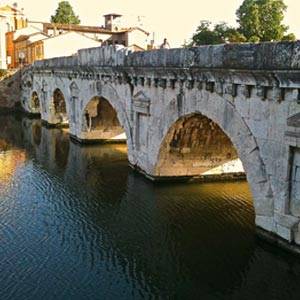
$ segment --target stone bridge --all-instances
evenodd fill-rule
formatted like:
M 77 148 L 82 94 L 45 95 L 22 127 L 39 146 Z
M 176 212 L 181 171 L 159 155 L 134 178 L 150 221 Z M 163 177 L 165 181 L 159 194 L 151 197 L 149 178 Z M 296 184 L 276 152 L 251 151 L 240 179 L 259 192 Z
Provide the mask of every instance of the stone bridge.
M 27 112 L 41 115 L 43 121 L 50 126 L 68 126 L 72 138 L 82 143 L 101 141 L 120 141 L 126 136 L 129 164 L 153 180 L 164 179 L 214 178 L 218 174 L 234 177 L 244 170 L 253 195 L 257 226 L 290 243 L 300 245 L 300 42 L 290 43 L 276 43 L 210 46 L 186 49 L 177 49 L 130 53 L 126 48 L 104 47 L 81 50 L 74 56 L 41 61 L 24 70 L 22 76 L 22 105 Z M 237 167 L 240 160 L 243 167 Z

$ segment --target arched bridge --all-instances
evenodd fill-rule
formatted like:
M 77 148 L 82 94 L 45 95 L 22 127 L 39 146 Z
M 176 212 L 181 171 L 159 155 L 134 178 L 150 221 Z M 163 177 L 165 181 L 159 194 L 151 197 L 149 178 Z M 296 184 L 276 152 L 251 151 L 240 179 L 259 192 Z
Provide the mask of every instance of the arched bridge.
M 186 49 L 161 50 L 135 53 L 130 53 L 126 48 L 105 47 L 81 50 L 74 56 L 36 62 L 33 66 L 23 71 L 22 104 L 27 112 L 41 114 L 41 118 L 50 125 L 69 125 L 71 136 L 80 142 L 118 140 L 127 137 L 129 163 L 151 179 L 181 178 L 213 176 L 217 173 L 232 175 L 241 161 L 253 194 L 257 226 L 294 244 L 300 244 L 300 42 L 211 46 Z

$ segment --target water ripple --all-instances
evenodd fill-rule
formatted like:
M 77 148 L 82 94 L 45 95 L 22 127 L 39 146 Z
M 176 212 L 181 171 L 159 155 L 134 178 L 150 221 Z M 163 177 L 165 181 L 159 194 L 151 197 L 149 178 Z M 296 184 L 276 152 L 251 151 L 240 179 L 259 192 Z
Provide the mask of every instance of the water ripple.
M 0 178 L 0 299 L 223 299 L 300 299 L 300 261 L 258 240 L 255 236 L 254 213 L 250 190 L 246 182 L 203 184 L 169 184 L 155 185 L 132 172 L 127 166 L 127 158 L 123 148 L 117 145 L 81 147 L 69 142 L 69 137 L 59 130 L 42 128 L 41 146 L 30 143 L 30 135 L 19 123 L 0 119 L 0 125 L 4 122 L 7 127 L 4 137 L 11 148 L 1 152 L 1 159 L 7 169 L 3 169 Z M 26 120 L 29 131 L 32 120 Z M 19 134 L 10 134 L 10 126 L 12 131 Z M 59 152 L 53 150 L 61 147 Z

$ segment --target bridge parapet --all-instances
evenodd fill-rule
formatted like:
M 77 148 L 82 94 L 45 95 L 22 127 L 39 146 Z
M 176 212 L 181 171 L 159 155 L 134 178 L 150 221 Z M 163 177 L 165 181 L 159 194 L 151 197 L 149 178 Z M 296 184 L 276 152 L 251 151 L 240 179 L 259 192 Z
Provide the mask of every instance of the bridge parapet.
M 126 66 L 132 66 L 155 67 L 182 67 L 189 68 L 194 67 L 208 69 L 225 69 L 248 70 L 300 70 L 300 64 L 299 58 L 300 54 L 300 42 L 281 42 L 277 43 L 266 43 L 254 44 L 250 43 L 240 44 L 227 44 L 195 47 L 193 48 L 168 49 L 134 53 L 128 56 L 126 60 Z
M 79 50 L 77 54 L 70 57 L 63 57 L 50 59 L 36 62 L 33 66 L 38 68 L 47 67 L 81 66 L 140 67 L 192 68 L 213 69 L 257 70 L 265 71 L 266 70 L 300 70 L 300 41 L 296 42 L 287 42 L 269 43 L 253 44 L 249 43 L 241 44 L 228 44 L 196 47 L 190 48 L 166 49 L 138 52 L 132 52 L 127 48 L 120 46 L 109 46 L 86 49 Z
M 72 56 L 61 57 L 43 60 L 37 61 L 32 65 L 31 69 L 35 69 L 52 68 L 60 68 L 73 67 L 78 66 L 78 54 L 76 54 Z
M 245 93 L 254 86 L 258 87 L 259 92 L 264 99 L 270 88 L 282 89 L 275 91 L 279 99 L 284 98 L 285 89 L 300 89 L 300 42 L 294 42 L 267 43 L 257 44 L 230 44 L 174 49 L 165 49 L 132 53 L 129 49 L 122 46 L 107 46 L 80 50 L 74 56 L 56 58 L 35 62 L 31 70 L 37 72 L 61 70 L 72 70 L 76 73 L 81 72 L 82 76 L 93 78 L 93 76 L 106 76 L 113 73 L 120 79 L 126 77 L 135 85 L 139 83 L 162 87 L 175 86 L 176 82 L 186 82 L 188 88 L 197 85 L 206 85 L 209 90 L 213 84 L 222 93 L 229 89 L 234 96 L 237 86 L 232 85 L 246 85 Z M 226 89 L 226 84 L 231 85 Z

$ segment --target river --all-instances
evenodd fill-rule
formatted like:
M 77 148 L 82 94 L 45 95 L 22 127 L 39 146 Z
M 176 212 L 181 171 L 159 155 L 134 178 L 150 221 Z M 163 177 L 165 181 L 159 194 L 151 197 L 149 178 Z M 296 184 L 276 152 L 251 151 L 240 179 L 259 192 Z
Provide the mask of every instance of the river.
M 256 299 L 300 299 L 300 259 L 261 240 L 255 236 L 254 212 L 250 189 L 246 181 L 226 183 L 174 183 L 154 184 L 128 168 L 126 145 L 102 145 L 82 147 L 70 141 L 67 130 L 45 128 L 36 120 L 14 115 L 15 116 L 0 116 L 0 299 L 193 299 Z

